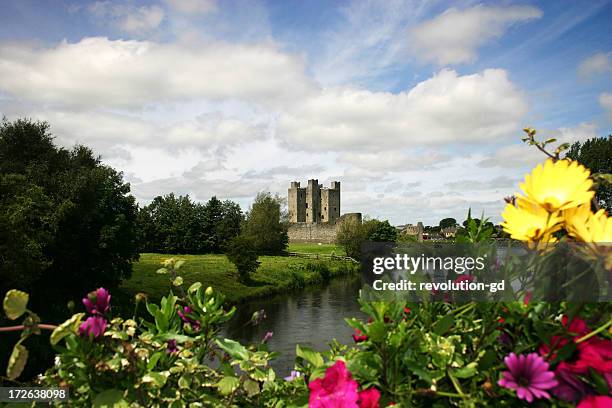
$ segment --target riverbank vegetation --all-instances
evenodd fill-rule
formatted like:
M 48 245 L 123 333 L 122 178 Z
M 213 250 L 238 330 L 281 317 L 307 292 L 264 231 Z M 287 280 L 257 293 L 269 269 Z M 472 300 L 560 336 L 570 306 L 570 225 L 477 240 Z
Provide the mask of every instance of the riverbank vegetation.
M 248 286 L 240 282 L 237 269 L 224 255 L 218 254 L 194 255 L 170 255 L 146 253 L 141 255 L 139 261 L 134 263 L 132 277 L 121 285 L 121 291 L 132 297 L 139 293 L 144 293 L 153 301 L 157 301 L 167 294 L 168 288 L 168 277 L 155 272 L 161 267 L 163 260 L 170 258 L 183 259 L 185 263 L 181 270 L 181 275 L 186 285 L 190 285 L 196 282 L 200 282 L 206 286 L 214 286 L 216 290 L 223 294 L 227 302 L 235 304 L 250 299 L 302 288 L 308 285 L 324 283 L 331 278 L 356 272 L 358 265 L 345 261 L 320 260 L 283 256 L 259 256 L 260 267 L 250 276 L 252 281 Z

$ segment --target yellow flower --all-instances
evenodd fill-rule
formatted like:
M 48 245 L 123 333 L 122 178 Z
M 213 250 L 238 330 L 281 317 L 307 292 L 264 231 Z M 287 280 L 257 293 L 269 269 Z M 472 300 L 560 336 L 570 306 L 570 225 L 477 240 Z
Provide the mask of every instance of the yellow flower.
M 589 191 L 593 183 L 589 177 L 591 173 L 585 167 L 574 161 L 563 160 L 559 160 L 555 162 L 549 158 L 544 165 L 540 164 L 532 170 L 531 174 L 527 174 L 525 178 L 525 182 L 520 184 L 520 187 L 526 195 L 525 199 L 540 206 L 551 213 L 561 210 L 576 207 L 582 204 L 590 202 L 594 195 L 594 191 Z
M 550 242 L 557 241 L 551 234 L 561 228 L 560 222 L 563 221 L 557 212 L 551 214 L 541 207 L 519 197 L 516 202 L 517 206 L 508 203 L 502 215 L 504 220 L 501 224 L 506 232 L 510 234 L 513 239 L 531 242 L 535 241 Z
M 584 205 L 573 210 L 564 211 L 564 216 L 567 230 L 570 235 L 584 242 L 591 243 L 608 243 L 612 242 L 612 218 L 607 217 L 605 210 L 601 209 L 597 213 L 593 214 L 588 205 Z
M 594 214 L 590 210 L 587 204 L 576 209 L 564 211 L 565 227 L 569 234 L 581 241 L 586 243 L 586 247 L 581 247 L 582 251 L 589 258 L 595 260 L 600 257 L 603 258 L 605 269 L 612 270 L 612 239 L 612 218 L 608 217 L 603 209 Z

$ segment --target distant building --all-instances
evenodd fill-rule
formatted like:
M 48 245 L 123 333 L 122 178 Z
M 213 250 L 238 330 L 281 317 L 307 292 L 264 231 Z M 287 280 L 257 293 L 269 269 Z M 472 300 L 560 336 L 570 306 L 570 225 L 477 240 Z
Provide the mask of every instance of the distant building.
M 343 220 L 353 219 L 360 224 L 362 220 L 361 213 L 351 213 L 340 216 L 341 193 L 340 182 L 332 181 L 328 189 L 319 184 L 317 179 L 310 179 L 306 187 L 301 187 L 300 182 L 292 181 L 288 190 L 288 206 L 290 226 L 288 232 L 290 242 L 334 243 L 339 226 Z
M 412 236 L 418 241 L 422 241 L 424 238 L 424 227 L 422 222 L 418 222 L 417 225 L 409 224 L 403 225 L 401 230 L 400 233 L 401 234 Z
M 307 187 L 300 187 L 300 183 L 295 181 L 291 183 L 288 193 L 289 218 L 292 223 L 304 222 L 311 223 L 317 223 L 324 222 L 333 223 L 340 218 L 340 182 L 336 181 L 331 182 L 330 188 L 324 188 L 315 178 L 308 181 Z

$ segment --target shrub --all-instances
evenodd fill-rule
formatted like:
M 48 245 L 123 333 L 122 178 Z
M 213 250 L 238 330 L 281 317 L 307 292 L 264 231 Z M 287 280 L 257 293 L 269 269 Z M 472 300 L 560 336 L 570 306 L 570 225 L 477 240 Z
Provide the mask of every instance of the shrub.
M 238 271 L 241 281 L 246 282 L 244 283 L 250 282 L 250 274 L 256 271 L 260 264 L 257 253 L 255 249 L 255 246 L 251 239 L 242 235 L 240 235 L 230 240 L 226 248 L 226 255 L 229 261 L 235 265 Z

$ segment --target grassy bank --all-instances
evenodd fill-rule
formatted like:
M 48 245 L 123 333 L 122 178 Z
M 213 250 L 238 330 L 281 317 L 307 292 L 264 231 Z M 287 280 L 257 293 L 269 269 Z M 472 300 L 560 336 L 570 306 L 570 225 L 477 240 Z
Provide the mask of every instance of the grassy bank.
M 306 286 L 323 282 L 335 276 L 345 275 L 357 270 L 357 265 L 343 261 L 313 260 L 291 257 L 269 256 L 261 256 L 259 260 L 261 264 L 257 271 L 252 275 L 253 284 L 247 286 L 239 282 L 236 268 L 227 259 L 224 255 L 211 254 L 201 255 L 184 255 L 176 256 L 163 254 L 142 253 L 139 262 L 134 264 L 132 277 L 122 284 L 123 296 L 131 298 L 138 292 L 146 293 L 152 300 L 157 300 L 168 293 L 170 287 L 169 276 L 157 274 L 156 270 L 160 268 L 162 260 L 170 257 L 183 258 L 186 262 L 180 270 L 186 287 L 199 280 L 205 286 L 212 286 L 226 295 L 228 302 L 237 303 L 249 299 L 302 288 Z

